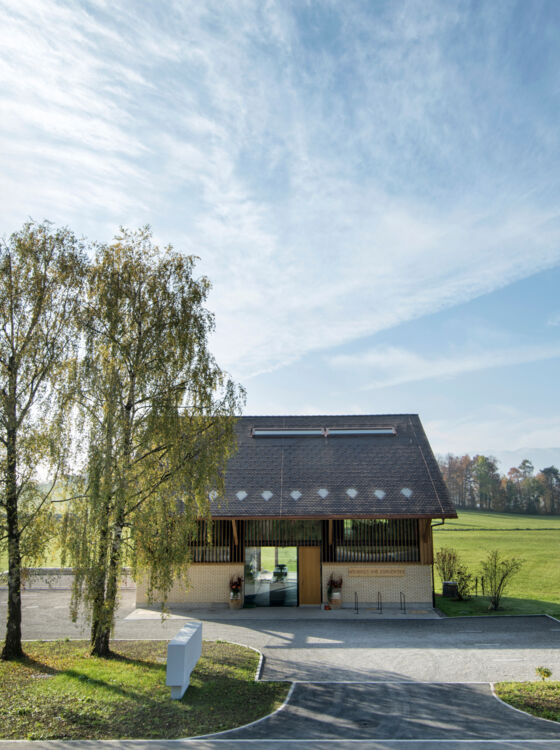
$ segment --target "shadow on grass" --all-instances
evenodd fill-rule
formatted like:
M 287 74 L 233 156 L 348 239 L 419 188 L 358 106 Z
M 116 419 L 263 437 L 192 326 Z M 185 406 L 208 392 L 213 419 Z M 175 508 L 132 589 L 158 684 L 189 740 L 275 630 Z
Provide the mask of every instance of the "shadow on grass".
M 245 667 L 248 655 L 254 661 L 253 653 L 230 654 L 231 646 L 220 648 L 213 644 L 204 646 L 206 652 L 193 673 L 190 687 L 181 701 L 171 701 L 165 682 L 165 664 L 157 661 L 165 651 L 154 647 L 154 642 L 129 644 L 130 653 L 115 652 L 110 659 L 88 658 L 87 644 L 76 650 L 76 641 L 67 647 L 62 641 L 48 644 L 49 654 L 41 653 L 42 645 L 19 662 L 38 674 L 57 676 L 57 682 L 23 679 L 13 681 L 5 696 L 0 683 L 0 738 L 5 739 L 64 739 L 173 738 L 214 732 L 244 724 L 272 711 L 285 696 L 288 687 L 277 683 L 255 683 L 253 677 L 254 665 L 247 671 Z M 232 667 L 243 668 L 246 674 L 242 677 L 233 674 L 221 657 L 226 656 Z M 48 661 L 61 659 L 55 668 L 42 662 L 42 657 Z M 120 666 L 137 668 L 127 676 Z M 161 678 L 154 676 L 154 671 L 161 672 Z M 115 666 L 115 673 L 111 676 L 111 665 Z
M 491 610 L 489 597 L 475 596 L 465 601 L 459 601 L 436 594 L 436 607 L 444 614 L 449 617 L 482 615 L 496 616 L 509 615 L 541 615 L 546 614 L 560 618 L 560 603 L 542 600 L 510 597 L 503 597 L 498 610 Z
M 110 651 L 107 657 L 95 657 L 90 654 L 87 646 L 84 646 L 84 652 L 79 654 L 74 654 L 74 656 L 84 658 L 99 659 L 97 663 L 101 666 L 104 664 L 119 663 L 139 667 L 145 670 L 156 671 L 160 670 L 165 667 L 165 659 L 161 662 L 154 661 L 154 656 L 149 660 L 143 659 L 136 656 L 128 656 L 117 651 Z M 23 657 L 15 659 L 4 663 L 17 663 L 27 667 L 49 675 L 62 674 L 68 674 L 70 677 L 81 674 L 75 670 L 63 667 L 56 668 L 42 661 L 35 656 L 30 656 L 25 650 Z M 65 641 L 61 640 L 49 642 L 53 646 L 68 645 L 70 651 L 75 651 L 76 646 L 80 647 L 80 641 Z M 0 652 L 3 647 L 5 641 L 0 640 Z M 44 644 L 44 641 L 38 641 L 35 643 Z

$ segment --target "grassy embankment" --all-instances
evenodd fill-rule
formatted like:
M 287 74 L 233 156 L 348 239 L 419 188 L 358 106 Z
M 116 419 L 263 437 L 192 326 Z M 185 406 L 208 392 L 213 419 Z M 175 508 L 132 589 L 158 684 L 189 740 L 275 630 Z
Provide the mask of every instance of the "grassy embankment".
M 167 641 L 112 642 L 112 647 L 118 656 L 108 660 L 90 657 L 85 642 L 68 641 L 24 643 L 28 658 L 18 662 L 0 662 L 0 739 L 98 739 L 121 738 L 177 738 L 216 732 L 245 724 L 273 711 L 284 701 L 290 684 L 279 682 L 254 682 L 259 657 L 256 652 L 242 646 L 221 642 L 204 642 L 202 656 L 191 676 L 191 683 L 182 701 L 172 701 L 165 681 Z
M 495 692 L 500 698 L 514 707 L 536 716 L 560 722 L 560 682 L 556 681 L 548 682 L 540 681 L 536 682 L 506 682 L 495 684 Z
M 480 578 L 480 563 L 491 549 L 497 549 L 506 556 L 516 556 L 525 560 L 524 565 L 512 580 L 500 610 L 494 614 L 530 614 L 545 613 L 560 617 L 560 517 L 519 515 L 472 511 L 459 511 L 459 519 L 446 521 L 444 526 L 434 529 L 434 549 L 449 547 L 456 549 L 463 562 L 472 573 Z M 437 606 L 449 615 L 489 614 L 487 598 L 481 596 L 479 580 L 479 596 L 465 602 L 456 602 L 437 596 Z M 435 570 L 435 592 L 441 591 L 441 582 Z

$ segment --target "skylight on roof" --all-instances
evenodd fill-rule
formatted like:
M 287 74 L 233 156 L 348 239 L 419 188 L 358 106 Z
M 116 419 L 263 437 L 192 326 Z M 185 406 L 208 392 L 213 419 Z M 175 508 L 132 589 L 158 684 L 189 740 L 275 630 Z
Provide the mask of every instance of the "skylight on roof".
M 322 437 L 324 434 L 324 430 L 320 428 L 253 428 L 252 433 L 253 437 L 311 437 L 315 436 Z
M 397 430 L 393 427 L 376 427 L 334 428 L 323 427 L 309 428 L 271 428 L 253 427 L 250 434 L 254 437 L 329 437 L 381 435 L 395 435 Z
M 393 427 L 378 427 L 376 428 L 327 428 L 327 436 L 350 436 L 373 435 L 393 435 L 397 433 Z

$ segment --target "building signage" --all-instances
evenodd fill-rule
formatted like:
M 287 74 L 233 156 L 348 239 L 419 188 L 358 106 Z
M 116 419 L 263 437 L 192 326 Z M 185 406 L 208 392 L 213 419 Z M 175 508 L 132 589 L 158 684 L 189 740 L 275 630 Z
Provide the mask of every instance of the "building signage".
M 401 567 L 350 567 L 348 570 L 348 577 L 365 577 L 367 576 L 372 577 L 404 577 L 405 573 L 405 568 Z

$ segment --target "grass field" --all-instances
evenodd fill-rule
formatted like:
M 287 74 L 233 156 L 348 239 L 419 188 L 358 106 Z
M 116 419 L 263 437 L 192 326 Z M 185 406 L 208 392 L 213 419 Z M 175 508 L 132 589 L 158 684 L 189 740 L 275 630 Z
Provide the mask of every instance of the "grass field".
M 446 521 L 444 526 L 434 529 L 434 551 L 442 547 L 448 547 L 456 549 L 462 560 L 475 576 L 480 576 L 480 563 L 491 549 L 497 549 L 506 556 L 517 556 L 525 561 L 521 570 L 512 580 L 503 603 L 503 613 L 529 614 L 542 611 L 557 616 L 560 612 L 560 516 L 549 517 L 470 511 L 459 511 L 459 519 Z M 480 597 L 469 602 L 453 602 L 438 598 L 438 606 L 448 614 L 488 614 L 488 601 Z M 435 591 L 441 591 L 441 582 L 435 570 Z
M 43 560 L 37 563 L 33 563 L 32 567 L 58 567 L 60 564 L 60 552 L 57 545 L 53 545 L 51 549 L 50 547 L 46 552 Z M 0 572 L 7 570 L 8 566 L 8 556 L 7 551 L 0 550 Z
M 285 699 L 290 684 L 278 682 L 254 682 L 259 656 L 254 650 L 224 642 L 204 642 L 201 658 L 191 676 L 191 683 L 182 700 L 173 702 L 165 682 L 167 641 L 145 641 L 111 642 L 117 658 L 107 660 L 89 656 L 86 643 L 73 641 L 39 642 L 24 643 L 28 658 L 18 662 L 0 662 L 0 739 L 99 739 L 122 738 L 175 738 L 216 732 L 245 724 L 271 712 Z

